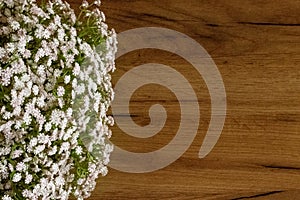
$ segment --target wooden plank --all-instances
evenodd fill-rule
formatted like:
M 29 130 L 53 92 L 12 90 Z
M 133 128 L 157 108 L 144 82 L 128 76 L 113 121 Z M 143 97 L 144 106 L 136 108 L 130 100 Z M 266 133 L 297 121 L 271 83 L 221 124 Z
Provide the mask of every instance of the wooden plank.
M 198 159 L 198 152 L 209 124 L 210 116 L 210 99 L 205 83 L 192 66 L 177 55 L 156 50 L 143 50 L 127 54 L 117 60 L 117 70 L 113 75 L 114 85 L 122 75 L 134 67 L 144 63 L 162 63 L 172 67 L 185 76 L 196 92 L 201 110 L 201 118 L 198 133 L 192 145 L 180 159 L 163 169 L 151 173 L 139 174 L 126 173 L 111 169 L 108 176 L 99 179 L 98 186 L 90 199 L 178 199 L 182 200 L 187 199 L 279 199 L 300 199 L 300 76 L 300 0 L 264 0 L 246 1 L 230 0 L 226 1 L 214 0 L 210 1 L 194 0 L 187 1 L 171 0 L 136 0 L 132 1 L 116 0 L 104 0 L 102 8 L 106 15 L 108 24 L 119 32 L 135 28 L 152 26 L 169 28 L 183 33 L 194 39 L 204 47 L 213 58 L 223 78 L 226 90 L 228 107 L 225 125 L 220 139 L 212 152 L 204 159 Z M 149 152 L 160 148 L 167 144 L 176 134 L 180 120 L 180 110 L 176 96 L 165 88 L 154 85 L 148 85 L 139 89 L 133 96 L 130 105 L 131 114 L 138 125 L 147 125 L 150 120 L 148 114 L 149 107 L 155 103 L 162 103 L 168 111 L 168 119 L 165 126 L 159 134 L 149 139 L 139 139 L 128 136 L 117 125 L 113 127 L 113 143 L 127 150 L 138 152 Z M 70 0 L 71 5 L 75 7 L 80 1 Z

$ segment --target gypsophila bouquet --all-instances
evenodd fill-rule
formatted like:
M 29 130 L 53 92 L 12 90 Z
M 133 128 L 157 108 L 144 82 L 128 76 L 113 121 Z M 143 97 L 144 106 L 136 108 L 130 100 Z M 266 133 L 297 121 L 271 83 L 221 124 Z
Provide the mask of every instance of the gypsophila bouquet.
M 113 98 L 110 72 L 114 70 L 114 62 L 116 50 L 116 33 L 112 30 L 108 30 L 103 13 L 97 8 L 102 3 L 98 0 L 92 3 L 84 1 L 80 7 L 81 12 L 78 17 L 67 3 L 60 0 L 51 0 L 38 3 L 34 0 L 0 0 L 0 133 L 0 199 L 5 200 L 16 199 L 21 200 L 26 199 L 31 200 L 66 199 L 73 197 L 80 199 L 87 198 L 95 187 L 98 174 L 106 175 L 109 156 L 113 148 L 109 140 L 111 133 L 109 126 L 113 124 L 113 119 L 106 114 Z

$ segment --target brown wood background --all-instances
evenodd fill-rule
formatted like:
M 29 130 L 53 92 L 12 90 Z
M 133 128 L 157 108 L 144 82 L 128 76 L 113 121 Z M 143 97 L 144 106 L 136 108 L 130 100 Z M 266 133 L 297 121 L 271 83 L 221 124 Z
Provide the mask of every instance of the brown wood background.
M 227 94 L 228 109 L 225 125 L 220 139 L 211 153 L 205 159 L 198 159 L 198 152 L 208 127 L 210 116 L 210 100 L 207 88 L 202 78 L 198 76 L 194 68 L 184 60 L 176 55 L 158 50 L 143 50 L 130 53 L 117 60 L 117 70 L 113 75 L 114 84 L 127 71 L 140 64 L 149 62 L 166 64 L 177 70 L 189 80 L 198 96 L 201 113 L 201 119 L 198 134 L 192 145 L 180 159 L 167 167 L 155 172 L 144 174 L 135 174 L 125 173 L 110 169 L 108 176 L 99 179 L 97 188 L 90 199 L 94 200 L 103 199 L 108 200 L 121 199 L 174 199 L 185 200 L 189 199 L 220 200 L 256 199 L 295 200 L 300 199 L 300 9 L 300 0 L 225 0 L 213 0 L 209 1 L 199 0 L 103 0 L 102 9 L 106 15 L 109 26 L 120 32 L 133 28 L 153 26 L 169 28 L 186 34 L 200 43 L 213 58 L 223 77 Z M 161 103 L 168 110 L 168 119 L 165 127 L 159 134 L 149 139 L 138 139 L 131 137 L 122 132 L 117 125 L 113 127 L 113 143 L 125 149 L 136 152 L 149 152 L 160 148 L 169 142 L 176 133 L 179 125 L 180 117 L 179 105 L 174 94 L 167 89 L 156 85 L 146 85 L 134 93 L 130 107 L 132 116 L 136 123 L 142 126 L 149 123 L 148 110 L 153 103 Z M 75 7 L 82 1 L 78 0 L 68 0 Z

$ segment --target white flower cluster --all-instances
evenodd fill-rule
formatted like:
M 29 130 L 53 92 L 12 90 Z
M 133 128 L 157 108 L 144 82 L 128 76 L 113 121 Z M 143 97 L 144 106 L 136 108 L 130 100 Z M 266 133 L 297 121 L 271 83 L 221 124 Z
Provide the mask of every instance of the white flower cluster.
M 34 200 L 67 199 L 72 196 L 78 199 L 87 198 L 95 187 L 98 174 L 106 175 L 109 157 L 113 147 L 109 140 L 111 133 L 109 126 L 113 124 L 113 118 L 106 114 L 114 95 L 112 88 L 110 72 L 115 69 L 114 63 L 117 46 L 116 35 L 113 30 L 108 30 L 103 13 L 96 8 L 102 3 L 98 0 L 91 4 L 85 1 L 81 5 L 81 13 L 78 18 L 68 4 L 60 0 L 52 0 L 40 5 L 33 0 L 0 0 L 0 149 L 0 199 L 4 200 L 19 199 Z

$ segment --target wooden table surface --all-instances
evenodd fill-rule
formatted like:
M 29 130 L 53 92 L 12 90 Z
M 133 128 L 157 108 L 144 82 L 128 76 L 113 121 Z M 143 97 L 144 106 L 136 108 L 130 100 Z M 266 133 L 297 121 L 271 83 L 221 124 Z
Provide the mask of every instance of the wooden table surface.
M 210 123 L 211 103 L 206 84 L 189 63 L 177 55 L 159 50 L 149 49 L 132 52 L 121 57 L 116 62 L 117 69 L 113 76 L 114 85 L 124 73 L 143 63 L 161 63 L 172 67 L 186 77 L 197 94 L 201 117 L 197 136 L 187 151 L 176 161 L 163 169 L 149 173 L 138 174 L 121 172 L 110 168 L 108 176 L 99 179 L 97 188 L 89 199 L 93 200 L 160 199 L 185 200 L 189 199 L 220 200 L 230 200 L 247 199 L 296 200 L 300 199 L 300 12 L 300 0 L 241 0 L 213 0 L 209 1 L 199 0 L 102 0 L 102 9 L 105 13 L 109 27 L 113 27 L 118 33 L 134 28 L 154 26 L 172 29 L 188 35 L 204 47 L 214 60 L 223 78 L 227 96 L 227 115 L 222 135 L 211 153 L 203 159 L 198 159 L 198 152 Z M 168 118 L 164 128 L 156 135 L 147 139 L 138 139 L 127 135 L 116 124 L 113 128 L 112 143 L 131 152 L 149 152 L 160 148 L 167 144 L 176 134 L 180 120 L 180 107 L 175 95 L 164 87 L 149 84 L 138 89 L 131 98 L 130 111 L 134 121 L 141 126 L 147 125 L 150 121 L 148 114 L 150 106 L 156 103 L 162 104 L 168 112 Z M 68 0 L 75 7 L 80 0 Z

